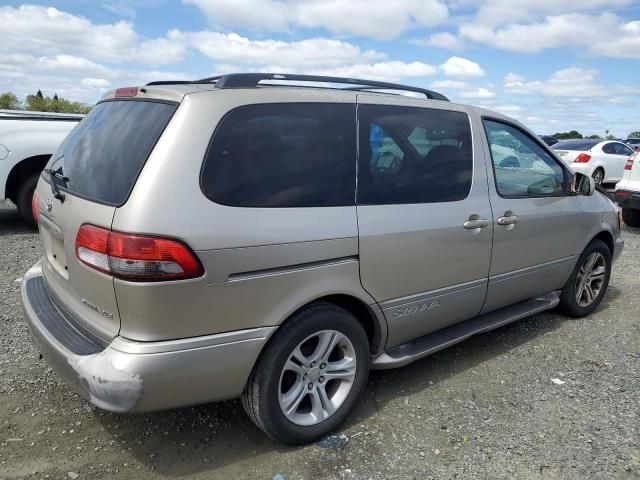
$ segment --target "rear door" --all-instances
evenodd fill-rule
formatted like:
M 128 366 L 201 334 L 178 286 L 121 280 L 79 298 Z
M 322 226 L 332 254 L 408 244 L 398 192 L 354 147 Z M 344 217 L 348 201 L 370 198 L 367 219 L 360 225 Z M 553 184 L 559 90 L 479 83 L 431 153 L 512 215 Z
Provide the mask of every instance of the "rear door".
M 494 239 L 487 297 L 483 313 L 561 288 L 566 279 L 576 254 L 576 247 L 580 242 L 580 213 L 577 200 L 569 191 L 570 175 L 560 163 L 542 147 L 539 141 L 519 126 L 499 119 L 483 118 L 487 144 L 487 157 L 491 159 L 493 180 L 489 182 L 494 221 Z
M 602 150 L 606 154 L 607 158 L 608 170 L 605 174 L 605 181 L 609 183 L 614 183 L 619 181 L 622 177 L 624 173 L 624 167 L 628 159 L 633 153 L 632 149 L 621 143 L 617 142 L 612 142 L 603 146 Z
M 43 268 L 46 281 L 50 291 L 61 308 L 69 310 L 82 328 L 107 341 L 118 333 L 120 324 L 112 277 L 87 267 L 77 259 L 75 249 L 76 236 L 80 226 L 87 223 L 110 229 L 116 208 L 125 203 L 143 165 L 177 107 L 174 103 L 120 100 L 100 102 L 69 135 L 49 162 L 36 190 L 38 199 L 40 236 L 45 250 Z
M 473 143 L 472 120 L 463 107 L 431 101 L 428 108 L 423 101 L 376 96 L 363 94 L 358 96 L 359 159 L 357 205 L 360 251 L 361 280 L 364 287 L 381 305 L 388 322 L 387 348 L 477 315 L 485 298 L 492 243 L 491 212 L 487 192 L 487 181 L 483 152 Z

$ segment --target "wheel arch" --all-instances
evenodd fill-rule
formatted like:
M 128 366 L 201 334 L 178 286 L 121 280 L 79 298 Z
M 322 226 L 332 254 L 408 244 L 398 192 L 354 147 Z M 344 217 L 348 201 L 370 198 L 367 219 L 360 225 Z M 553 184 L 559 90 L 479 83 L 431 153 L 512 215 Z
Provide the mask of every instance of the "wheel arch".
M 613 255 L 615 244 L 614 238 L 610 231 L 606 230 L 603 230 L 598 233 L 589 241 L 587 245 L 591 244 L 595 240 L 600 240 L 604 242 L 607 246 Z
M 286 324 L 298 313 L 315 304 L 322 303 L 329 303 L 342 308 L 352 314 L 363 327 L 369 340 L 370 349 L 372 354 L 382 353 L 387 337 L 387 324 L 382 310 L 376 305 L 369 305 L 361 299 L 351 294 L 338 294 L 334 293 L 320 296 L 309 300 L 305 303 L 294 310 L 280 323 L 279 328 Z
M 34 155 L 23 159 L 14 165 L 9 173 L 5 186 L 5 198 L 14 199 L 22 182 L 33 174 L 38 173 L 42 170 L 51 156 L 51 154 L 42 154 L 38 155 Z

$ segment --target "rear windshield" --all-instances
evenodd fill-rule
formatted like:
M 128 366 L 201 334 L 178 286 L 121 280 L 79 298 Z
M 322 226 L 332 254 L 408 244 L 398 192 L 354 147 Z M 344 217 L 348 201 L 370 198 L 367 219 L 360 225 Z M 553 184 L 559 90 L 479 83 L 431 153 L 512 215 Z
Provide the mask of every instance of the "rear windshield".
M 554 150 L 569 150 L 578 151 L 589 150 L 602 141 L 602 140 L 577 139 L 575 140 L 567 140 L 561 141 L 555 144 L 551 148 Z
M 56 182 L 59 186 L 73 193 L 88 199 L 116 206 L 122 205 L 126 201 L 142 167 L 176 109 L 177 105 L 170 103 L 143 101 L 107 101 L 97 105 L 67 137 L 53 157 L 49 167 L 57 173 Z

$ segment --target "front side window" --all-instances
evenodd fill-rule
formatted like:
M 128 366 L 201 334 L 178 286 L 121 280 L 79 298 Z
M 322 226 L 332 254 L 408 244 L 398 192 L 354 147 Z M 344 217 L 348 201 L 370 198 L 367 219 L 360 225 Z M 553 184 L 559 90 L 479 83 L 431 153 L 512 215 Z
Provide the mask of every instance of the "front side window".
M 233 110 L 223 118 L 215 133 L 204 162 L 201 178 L 201 186 L 204 194 L 216 203 L 239 207 L 321 207 L 355 205 L 356 145 L 355 106 L 351 104 L 307 103 L 282 103 L 249 105 Z
M 530 197 L 556 195 L 566 192 L 566 183 L 564 171 L 560 164 L 541 148 L 531 137 L 515 127 L 503 123 L 490 120 L 483 120 L 486 133 L 489 142 L 494 170 L 496 185 L 499 195 L 507 197 Z
M 470 123 L 467 115 L 463 113 L 436 109 L 365 104 L 358 107 L 359 127 L 359 153 L 358 204 L 365 205 L 428 203 L 457 201 L 466 198 L 470 192 L 473 166 Z

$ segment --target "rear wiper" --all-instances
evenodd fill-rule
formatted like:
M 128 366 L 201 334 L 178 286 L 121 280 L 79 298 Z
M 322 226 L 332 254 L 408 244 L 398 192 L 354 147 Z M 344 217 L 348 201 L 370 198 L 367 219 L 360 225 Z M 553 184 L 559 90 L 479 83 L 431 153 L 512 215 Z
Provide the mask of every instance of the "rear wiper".
M 61 193 L 59 189 L 55 180 L 58 179 L 66 183 L 69 181 L 69 178 L 63 175 L 60 168 L 56 171 L 49 169 L 45 169 L 45 173 L 48 174 L 49 178 L 50 185 L 54 198 L 58 199 L 62 203 L 64 203 L 65 197 L 63 193 Z

